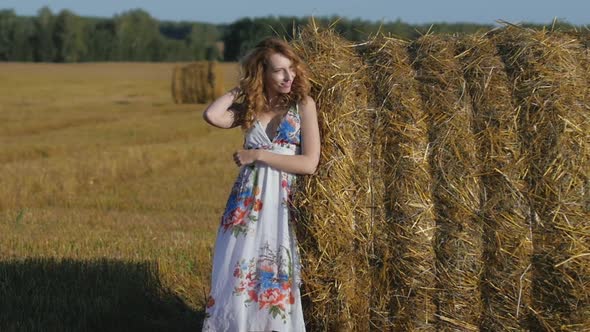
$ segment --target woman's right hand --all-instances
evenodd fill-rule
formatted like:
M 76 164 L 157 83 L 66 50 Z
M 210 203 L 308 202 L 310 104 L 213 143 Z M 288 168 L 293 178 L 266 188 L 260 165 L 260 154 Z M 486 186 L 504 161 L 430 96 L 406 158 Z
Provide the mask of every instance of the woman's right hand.
M 206 122 L 216 127 L 227 129 L 235 127 L 236 125 L 235 121 L 236 117 L 236 110 L 232 108 L 234 102 L 240 91 L 239 87 L 235 87 L 226 93 L 218 98 L 206 107 L 203 113 L 203 117 Z

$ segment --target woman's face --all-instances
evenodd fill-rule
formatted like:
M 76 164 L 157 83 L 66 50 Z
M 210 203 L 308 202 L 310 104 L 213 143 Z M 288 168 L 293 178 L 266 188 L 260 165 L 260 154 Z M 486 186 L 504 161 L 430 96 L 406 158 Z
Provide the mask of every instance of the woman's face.
M 268 63 L 265 74 L 265 89 L 267 94 L 271 97 L 280 94 L 285 94 L 290 92 L 295 75 L 295 69 L 291 60 L 282 54 L 280 53 L 274 53 L 268 57 Z

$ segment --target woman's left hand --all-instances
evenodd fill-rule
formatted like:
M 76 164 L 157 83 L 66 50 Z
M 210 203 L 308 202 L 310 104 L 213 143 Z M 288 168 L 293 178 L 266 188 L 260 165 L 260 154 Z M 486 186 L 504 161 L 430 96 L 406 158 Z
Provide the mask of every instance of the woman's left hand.
M 260 151 L 256 149 L 252 149 L 250 150 L 240 150 L 234 153 L 233 157 L 234 161 L 237 165 L 237 166 L 248 165 L 253 163 L 259 159 L 259 155 Z

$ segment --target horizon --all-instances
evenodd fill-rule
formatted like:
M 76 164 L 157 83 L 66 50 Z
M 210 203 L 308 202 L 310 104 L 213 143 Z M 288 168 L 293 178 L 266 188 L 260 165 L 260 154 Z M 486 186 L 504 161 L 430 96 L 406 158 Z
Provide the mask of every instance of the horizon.
M 184 21 L 217 24 L 230 24 L 243 18 L 290 17 L 304 18 L 308 17 L 337 18 L 386 23 L 400 21 L 407 24 L 418 25 L 445 23 L 460 23 L 490 25 L 499 25 L 499 21 L 514 23 L 550 24 L 555 21 L 581 26 L 589 26 L 590 20 L 584 13 L 590 12 L 590 3 L 579 0 L 572 0 L 564 4 L 559 4 L 546 0 L 535 1 L 525 0 L 518 2 L 507 0 L 499 0 L 492 4 L 485 2 L 476 3 L 466 0 L 449 1 L 442 4 L 432 0 L 423 1 L 419 4 L 404 3 L 397 5 L 393 2 L 382 0 L 371 1 L 370 5 L 358 9 L 354 0 L 344 0 L 336 2 L 328 1 L 319 4 L 311 0 L 300 0 L 295 8 L 292 3 L 286 3 L 283 10 L 269 10 L 275 3 L 267 0 L 259 1 L 254 4 L 247 4 L 235 2 L 197 4 L 189 0 L 169 0 L 165 4 L 154 0 L 139 1 L 127 0 L 104 0 L 99 4 L 94 2 L 59 0 L 50 1 L 32 0 L 25 2 L 13 0 L 4 1 L 3 9 L 14 10 L 18 16 L 35 16 L 41 8 L 48 7 L 55 14 L 64 9 L 70 10 L 77 15 L 86 17 L 109 18 L 134 9 L 144 10 L 157 20 L 179 22 Z M 424 7 L 432 10 L 423 11 Z M 383 15 L 391 12 L 395 14 Z

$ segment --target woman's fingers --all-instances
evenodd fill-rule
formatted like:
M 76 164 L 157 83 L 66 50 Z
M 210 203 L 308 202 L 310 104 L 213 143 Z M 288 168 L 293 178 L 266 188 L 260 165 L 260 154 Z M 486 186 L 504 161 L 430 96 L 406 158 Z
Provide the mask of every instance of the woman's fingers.
M 234 160 L 238 166 L 247 165 L 254 163 L 257 159 L 257 150 L 253 150 L 249 149 L 251 150 L 240 150 L 234 153 Z
M 238 165 L 236 166 L 241 166 L 242 164 L 240 159 L 240 155 L 239 152 L 235 152 L 233 156 L 234 160 L 234 162 Z

